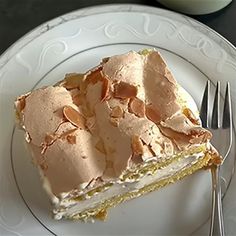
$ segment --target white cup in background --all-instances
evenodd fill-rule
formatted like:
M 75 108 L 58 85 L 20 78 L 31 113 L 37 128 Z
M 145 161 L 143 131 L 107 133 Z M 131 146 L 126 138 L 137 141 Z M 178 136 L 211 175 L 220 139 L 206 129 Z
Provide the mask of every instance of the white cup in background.
M 206 14 L 215 12 L 223 8 L 229 4 L 232 0 L 156 0 L 159 2 L 163 5 L 171 9 L 181 12 L 194 15 Z

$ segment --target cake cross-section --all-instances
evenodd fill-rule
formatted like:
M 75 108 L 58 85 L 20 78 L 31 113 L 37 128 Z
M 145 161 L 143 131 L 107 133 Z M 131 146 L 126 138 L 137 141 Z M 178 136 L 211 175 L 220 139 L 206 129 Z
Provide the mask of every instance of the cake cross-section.
M 52 211 L 55 219 L 65 218 L 86 220 L 92 218 L 104 219 L 108 208 L 115 206 L 125 201 L 140 196 L 174 182 L 194 172 L 219 160 L 218 154 L 210 144 L 211 133 L 202 127 L 196 110 L 192 105 L 192 99 L 175 80 L 159 52 L 152 50 L 146 50 L 139 53 L 132 51 L 122 55 L 116 55 L 105 59 L 96 67 L 83 74 L 73 73 L 67 74 L 63 80 L 54 85 L 37 89 L 17 98 L 15 104 L 18 123 L 25 133 L 25 139 L 35 164 L 38 168 L 42 179 L 43 186 L 52 201 Z

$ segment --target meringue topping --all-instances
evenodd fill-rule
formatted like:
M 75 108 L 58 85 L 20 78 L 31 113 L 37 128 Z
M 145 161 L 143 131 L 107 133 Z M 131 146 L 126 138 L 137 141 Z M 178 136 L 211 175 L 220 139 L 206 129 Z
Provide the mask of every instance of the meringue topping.
M 153 158 L 157 160 L 173 154 L 191 145 L 195 145 L 208 141 L 211 137 L 209 132 L 200 127 L 190 110 L 183 110 L 177 99 L 178 95 L 177 83 L 158 52 L 152 51 L 144 55 L 132 51 L 126 54 L 114 56 L 102 61 L 99 66 L 84 74 L 67 74 L 65 79 L 56 85 L 38 89 L 24 96 L 19 97 L 15 104 L 24 129 L 30 138 L 29 145 L 34 155 L 35 161 L 49 181 L 53 194 L 57 196 L 62 193 L 70 191 L 97 179 L 104 181 L 118 177 L 135 162 L 135 157 L 139 157 L 139 161 L 144 161 Z

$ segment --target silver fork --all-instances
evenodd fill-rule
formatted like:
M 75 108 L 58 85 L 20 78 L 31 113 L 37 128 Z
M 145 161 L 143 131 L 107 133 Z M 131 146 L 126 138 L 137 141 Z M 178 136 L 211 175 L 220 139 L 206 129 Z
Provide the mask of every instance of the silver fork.
M 210 86 L 210 82 L 208 79 L 205 89 L 202 102 L 200 113 L 200 117 L 202 121 L 202 126 L 208 129 L 212 132 L 213 136 L 211 142 L 217 149 L 222 157 L 222 165 L 229 153 L 232 145 L 232 112 L 230 92 L 230 85 L 228 81 L 225 93 L 223 114 L 222 123 L 220 116 L 221 116 L 220 103 L 220 82 L 218 81 L 217 83 L 214 100 L 213 108 L 211 117 L 209 114 Z M 211 220 L 209 236 L 225 236 L 224 223 L 223 217 L 222 206 L 220 176 L 220 165 L 216 165 L 211 169 L 212 177 L 212 203 Z

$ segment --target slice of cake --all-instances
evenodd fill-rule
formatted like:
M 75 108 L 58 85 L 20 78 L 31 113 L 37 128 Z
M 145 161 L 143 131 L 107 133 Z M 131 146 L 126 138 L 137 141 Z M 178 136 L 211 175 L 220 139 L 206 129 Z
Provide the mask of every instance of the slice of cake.
M 17 99 L 15 104 L 19 123 L 25 133 L 25 138 L 42 178 L 43 185 L 53 204 L 53 214 L 56 219 L 67 218 L 74 219 L 105 218 L 107 209 L 125 201 L 155 190 L 180 179 L 211 163 L 219 157 L 210 145 L 211 133 L 200 126 L 200 121 L 192 107 L 192 98 L 179 86 L 158 52 L 146 50 L 140 53 L 133 52 L 104 59 L 97 67 L 84 74 L 67 74 L 64 80 L 55 85 L 41 88 L 21 96 Z

